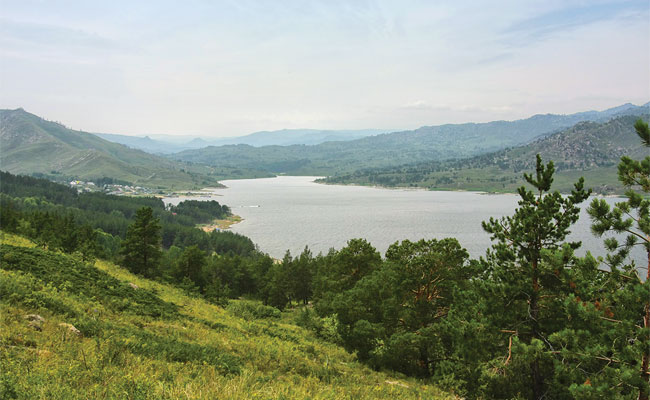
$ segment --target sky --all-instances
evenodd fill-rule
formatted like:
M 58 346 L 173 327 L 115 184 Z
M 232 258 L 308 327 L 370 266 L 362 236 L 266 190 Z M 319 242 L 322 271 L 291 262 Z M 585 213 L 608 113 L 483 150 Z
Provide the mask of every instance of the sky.
M 525 118 L 538 113 L 565 114 L 595 109 L 600 110 L 626 103 L 644 104 L 650 100 L 650 4 L 649 0 L 611 1 L 588 0 L 392 1 L 281 0 L 185 1 L 62 1 L 0 0 L 0 108 L 23 108 L 46 119 L 58 121 L 74 129 L 103 133 L 196 135 L 222 137 L 243 135 L 254 131 L 299 128 L 330 129 L 412 129 L 426 125 Z

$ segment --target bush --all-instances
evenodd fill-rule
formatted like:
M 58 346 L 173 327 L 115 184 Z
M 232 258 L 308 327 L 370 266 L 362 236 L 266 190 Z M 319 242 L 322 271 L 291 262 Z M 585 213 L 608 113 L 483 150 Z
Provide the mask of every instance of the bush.
M 277 308 L 250 301 L 232 301 L 225 309 L 234 315 L 244 319 L 253 319 L 276 318 L 281 318 L 281 311 Z

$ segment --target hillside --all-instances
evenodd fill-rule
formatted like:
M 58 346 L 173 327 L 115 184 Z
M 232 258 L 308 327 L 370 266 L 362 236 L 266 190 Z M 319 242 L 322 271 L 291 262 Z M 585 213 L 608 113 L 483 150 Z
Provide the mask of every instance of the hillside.
M 600 112 L 593 111 L 568 115 L 539 115 L 516 121 L 503 121 L 422 127 L 416 130 L 384 134 L 343 142 L 328 142 L 312 146 L 299 145 L 254 147 L 247 145 L 231 145 L 184 151 L 170 156 L 175 159 L 200 163 L 215 166 L 226 165 L 261 169 L 269 172 L 299 175 L 332 175 L 349 173 L 362 168 L 379 168 L 417 162 L 445 160 L 470 157 L 528 143 L 536 138 L 554 133 L 583 121 L 603 122 L 620 115 L 638 115 L 648 112 L 649 104 L 638 106 L 628 104 Z
M 391 168 L 362 170 L 351 174 L 331 177 L 322 181 L 328 183 L 363 184 L 372 185 L 421 187 L 433 189 L 456 189 L 486 191 L 513 191 L 519 186 L 521 173 L 535 169 L 535 155 L 540 154 L 544 160 L 553 160 L 557 170 L 556 183 L 561 190 L 568 191 L 578 177 L 585 176 L 586 184 L 601 193 L 619 193 L 623 190 L 618 182 L 616 166 L 624 154 L 636 159 L 641 159 L 647 155 L 647 149 L 642 148 L 634 131 L 634 124 L 638 117 L 634 116 L 622 116 L 604 123 L 586 122 L 579 123 L 568 129 L 534 141 L 526 145 L 514 147 L 469 159 L 411 164 Z M 642 118 L 648 120 L 647 112 Z
M 123 144 L 133 148 L 152 153 L 169 154 L 190 149 L 197 149 L 209 146 L 218 146 L 240 144 L 244 144 L 256 147 L 276 145 L 282 146 L 297 145 L 314 145 L 330 141 L 346 141 L 358 139 L 363 137 L 385 133 L 390 130 L 371 129 L 359 130 L 328 130 L 306 129 L 284 129 L 273 131 L 261 131 L 238 137 L 217 138 L 205 137 L 163 135 L 133 136 L 97 133 L 95 135 L 112 142 Z
M 109 142 L 89 133 L 71 130 L 58 123 L 45 120 L 22 109 L 15 110 L 0 110 L 0 169 L 14 173 L 27 174 L 41 173 L 60 180 L 72 178 L 90 180 L 106 177 L 142 186 L 168 188 L 200 188 L 219 184 L 216 179 L 224 177 L 233 177 L 232 170 L 223 170 L 217 171 L 203 167 L 199 168 L 153 155 L 118 144 Z
M 4 328 L 0 331 L 0 397 L 24 399 L 126 398 L 133 399 L 252 399 L 300 398 L 325 399 L 368 398 L 379 399 L 444 399 L 455 398 L 415 379 L 376 372 L 357 362 L 353 356 L 339 347 L 316 338 L 314 334 L 291 323 L 292 313 L 255 314 L 256 310 L 266 310 L 254 303 L 235 300 L 226 308 L 211 304 L 180 289 L 136 276 L 113 264 L 99 260 L 92 265 L 83 263 L 74 257 L 38 248 L 26 239 L 0 232 L 2 265 L 0 271 L 0 319 Z

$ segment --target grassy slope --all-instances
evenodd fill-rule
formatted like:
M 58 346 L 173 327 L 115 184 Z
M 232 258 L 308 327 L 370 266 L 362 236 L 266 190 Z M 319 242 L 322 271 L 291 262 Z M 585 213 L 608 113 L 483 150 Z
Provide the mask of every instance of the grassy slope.
M 268 174 L 226 167 L 218 169 L 194 166 L 177 162 L 107 141 L 89 133 L 71 130 L 59 124 L 45 120 L 19 109 L 20 110 L 0 110 L 0 128 L 1 168 L 9 172 L 22 174 L 41 173 L 49 174 L 55 170 L 62 175 L 87 180 L 105 177 L 109 177 L 148 187 L 183 188 L 199 188 L 217 185 L 217 179 L 229 178 L 269 176 Z
M 264 399 L 287 398 L 335 399 L 360 398 L 441 399 L 453 397 L 418 381 L 373 371 L 355 361 L 354 357 L 338 347 L 315 338 L 310 332 L 284 321 L 289 318 L 246 320 L 235 316 L 221 308 L 185 294 L 182 290 L 135 276 L 122 268 L 104 261 L 96 261 L 95 267 L 83 266 L 69 256 L 25 247 L 35 247 L 29 240 L 1 233 L 4 246 L 3 267 L 0 271 L 0 379 L 0 397 L 57 399 L 62 398 L 193 398 Z M 40 260 L 60 260 L 56 274 L 39 274 L 37 270 L 26 272 L 31 266 L 18 271 L 8 255 L 11 251 L 37 255 Z M 28 326 L 24 314 L 38 313 L 46 319 L 41 332 Z M 94 274 L 93 295 L 84 294 L 84 286 L 78 286 L 84 273 Z M 58 323 L 72 323 L 84 333 L 81 337 L 70 333 Z M 139 294 L 116 295 L 130 289 L 126 282 L 137 284 Z M 154 309 L 166 310 L 155 316 Z M 67 276 L 69 281 L 60 283 Z

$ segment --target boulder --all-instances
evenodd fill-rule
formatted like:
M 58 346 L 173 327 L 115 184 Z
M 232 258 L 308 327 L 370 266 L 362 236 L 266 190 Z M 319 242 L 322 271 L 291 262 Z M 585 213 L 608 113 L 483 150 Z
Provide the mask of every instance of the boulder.
M 30 322 L 28 322 L 28 326 L 38 331 L 42 331 L 43 324 L 46 320 L 41 316 L 37 314 L 29 314 L 24 316 L 25 317 L 23 318 Z
M 66 329 L 70 332 L 77 336 L 81 336 L 81 332 L 75 327 L 71 324 L 65 323 L 60 323 L 59 326 Z

